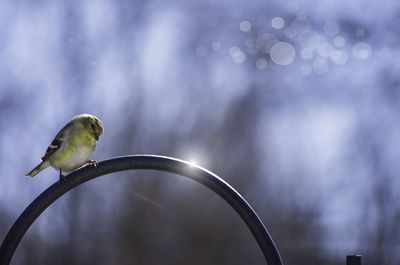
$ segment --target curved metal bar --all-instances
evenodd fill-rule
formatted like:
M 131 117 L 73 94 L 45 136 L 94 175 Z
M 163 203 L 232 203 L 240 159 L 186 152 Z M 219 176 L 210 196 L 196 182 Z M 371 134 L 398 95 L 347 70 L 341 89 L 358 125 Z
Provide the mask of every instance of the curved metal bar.
M 232 206 L 248 226 L 259 245 L 269 265 L 281 265 L 283 264 L 278 251 L 272 239 L 263 223 L 253 209 L 241 195 L 227 183 L 216 175 L 209 171 L 200 167 L 184 161 L 168 157 L 151 155 L 130 155 L 106 160 L 98 163 L 97 167 L 91 166 L 87 166 L 73 172 L 67 176 L 65 181 L 61 183 L 58 182 L 52 185 L 41 194 L 26 208 L 13 225 L 6 236 L 0 248 L 0 265 L 9 265 L 18 245 L 24 235 L 28 229 L 41 213 L 62 195 L 81 184 L 87 181 L 97 177 L 115 172 L 139 169 L 144 169 L 164 171 L 178 174 L 192 179 L 208 187 L 219 195 Z

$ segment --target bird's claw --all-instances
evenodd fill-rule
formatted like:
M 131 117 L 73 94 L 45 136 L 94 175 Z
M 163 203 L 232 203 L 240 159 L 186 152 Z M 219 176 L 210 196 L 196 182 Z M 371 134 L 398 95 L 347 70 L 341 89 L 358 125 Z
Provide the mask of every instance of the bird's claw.
M 96 167 L 98 166 L 98 162 L 95 160 L 90 160 L 86 163 L 89 165 Z
M 60 175 L 59 182 L 59 183 L 63 183 L 67 180 L 66 179 L 64 175 Z

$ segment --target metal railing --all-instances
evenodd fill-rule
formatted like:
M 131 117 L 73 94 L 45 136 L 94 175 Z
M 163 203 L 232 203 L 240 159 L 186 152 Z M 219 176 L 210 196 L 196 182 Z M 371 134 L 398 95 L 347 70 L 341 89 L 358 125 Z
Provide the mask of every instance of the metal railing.
M 106 175 L 111 173 L 129 170 L 155 170 L 174 173 L 190 178 L 206 186 L 216 193 L 232 206 L 249 228 L 261 249 L 264 255 L 265 259 L 269 265 L 283 265 L 279 252 L 265 226 L 256 213 L 248 203 L 238 192 L 222 179 L 213 173 L 205 169 L 182 160 L 163 156 L 145 155 L 133 155 L 127 156 L 119 157 L 99 162 L 97 166 L 87 166 L 77 170 L 66 176 L 65 181 L 55 183 L 38 196 L 21 214 L 11 228 L 5 238 L 0 248 L 0 265 L 9 265 L 17 247 L 26 232 L 32 224 L 46 208 L 67 192 L 85 182 L 100 176 Z

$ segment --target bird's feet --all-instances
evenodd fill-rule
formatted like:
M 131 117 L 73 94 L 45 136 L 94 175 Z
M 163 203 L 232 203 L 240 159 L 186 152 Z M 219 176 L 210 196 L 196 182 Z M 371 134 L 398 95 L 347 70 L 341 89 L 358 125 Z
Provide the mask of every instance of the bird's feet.
M 90 165 L 96 167 L 98 166 L 98 162 L 95 160 L 89 160 L 87 163 L 87 165 Z

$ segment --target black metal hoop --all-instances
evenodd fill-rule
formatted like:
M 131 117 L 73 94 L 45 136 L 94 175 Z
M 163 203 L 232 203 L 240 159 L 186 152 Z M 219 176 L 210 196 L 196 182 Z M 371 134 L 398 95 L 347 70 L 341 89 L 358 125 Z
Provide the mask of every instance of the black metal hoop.
M 128 170 L 147 169 L 169 172 L 181 175 L 192 179 L 206 186 L 219 195 L 232 206 L 248 226 L 259 245 L 263 253 L 266 260 L 269 265 L 283 265 L 278 251 L 273 241 L 266 228 L 256 213 L 243 197 L 227 183 L 216 175 L 205 169 L 182 160 L 168 157 L 151 155 L 130 155 L 106 160 L 98 163 L 97 167 L 91 166 L 87 166 L 73 172 L 67 176 L 65 181 L 61 183 L 58 182 L 52 185 L 41 194 L 26 208 L 13 225 L 6 236 L 0 248 L 0 265 L 9 265 L 18 245 L 24 235 L 31 225 L 40 215 L 43 211 L 64 194 L 74 188 L 87 181 L 100 176 L 116 172 Z

